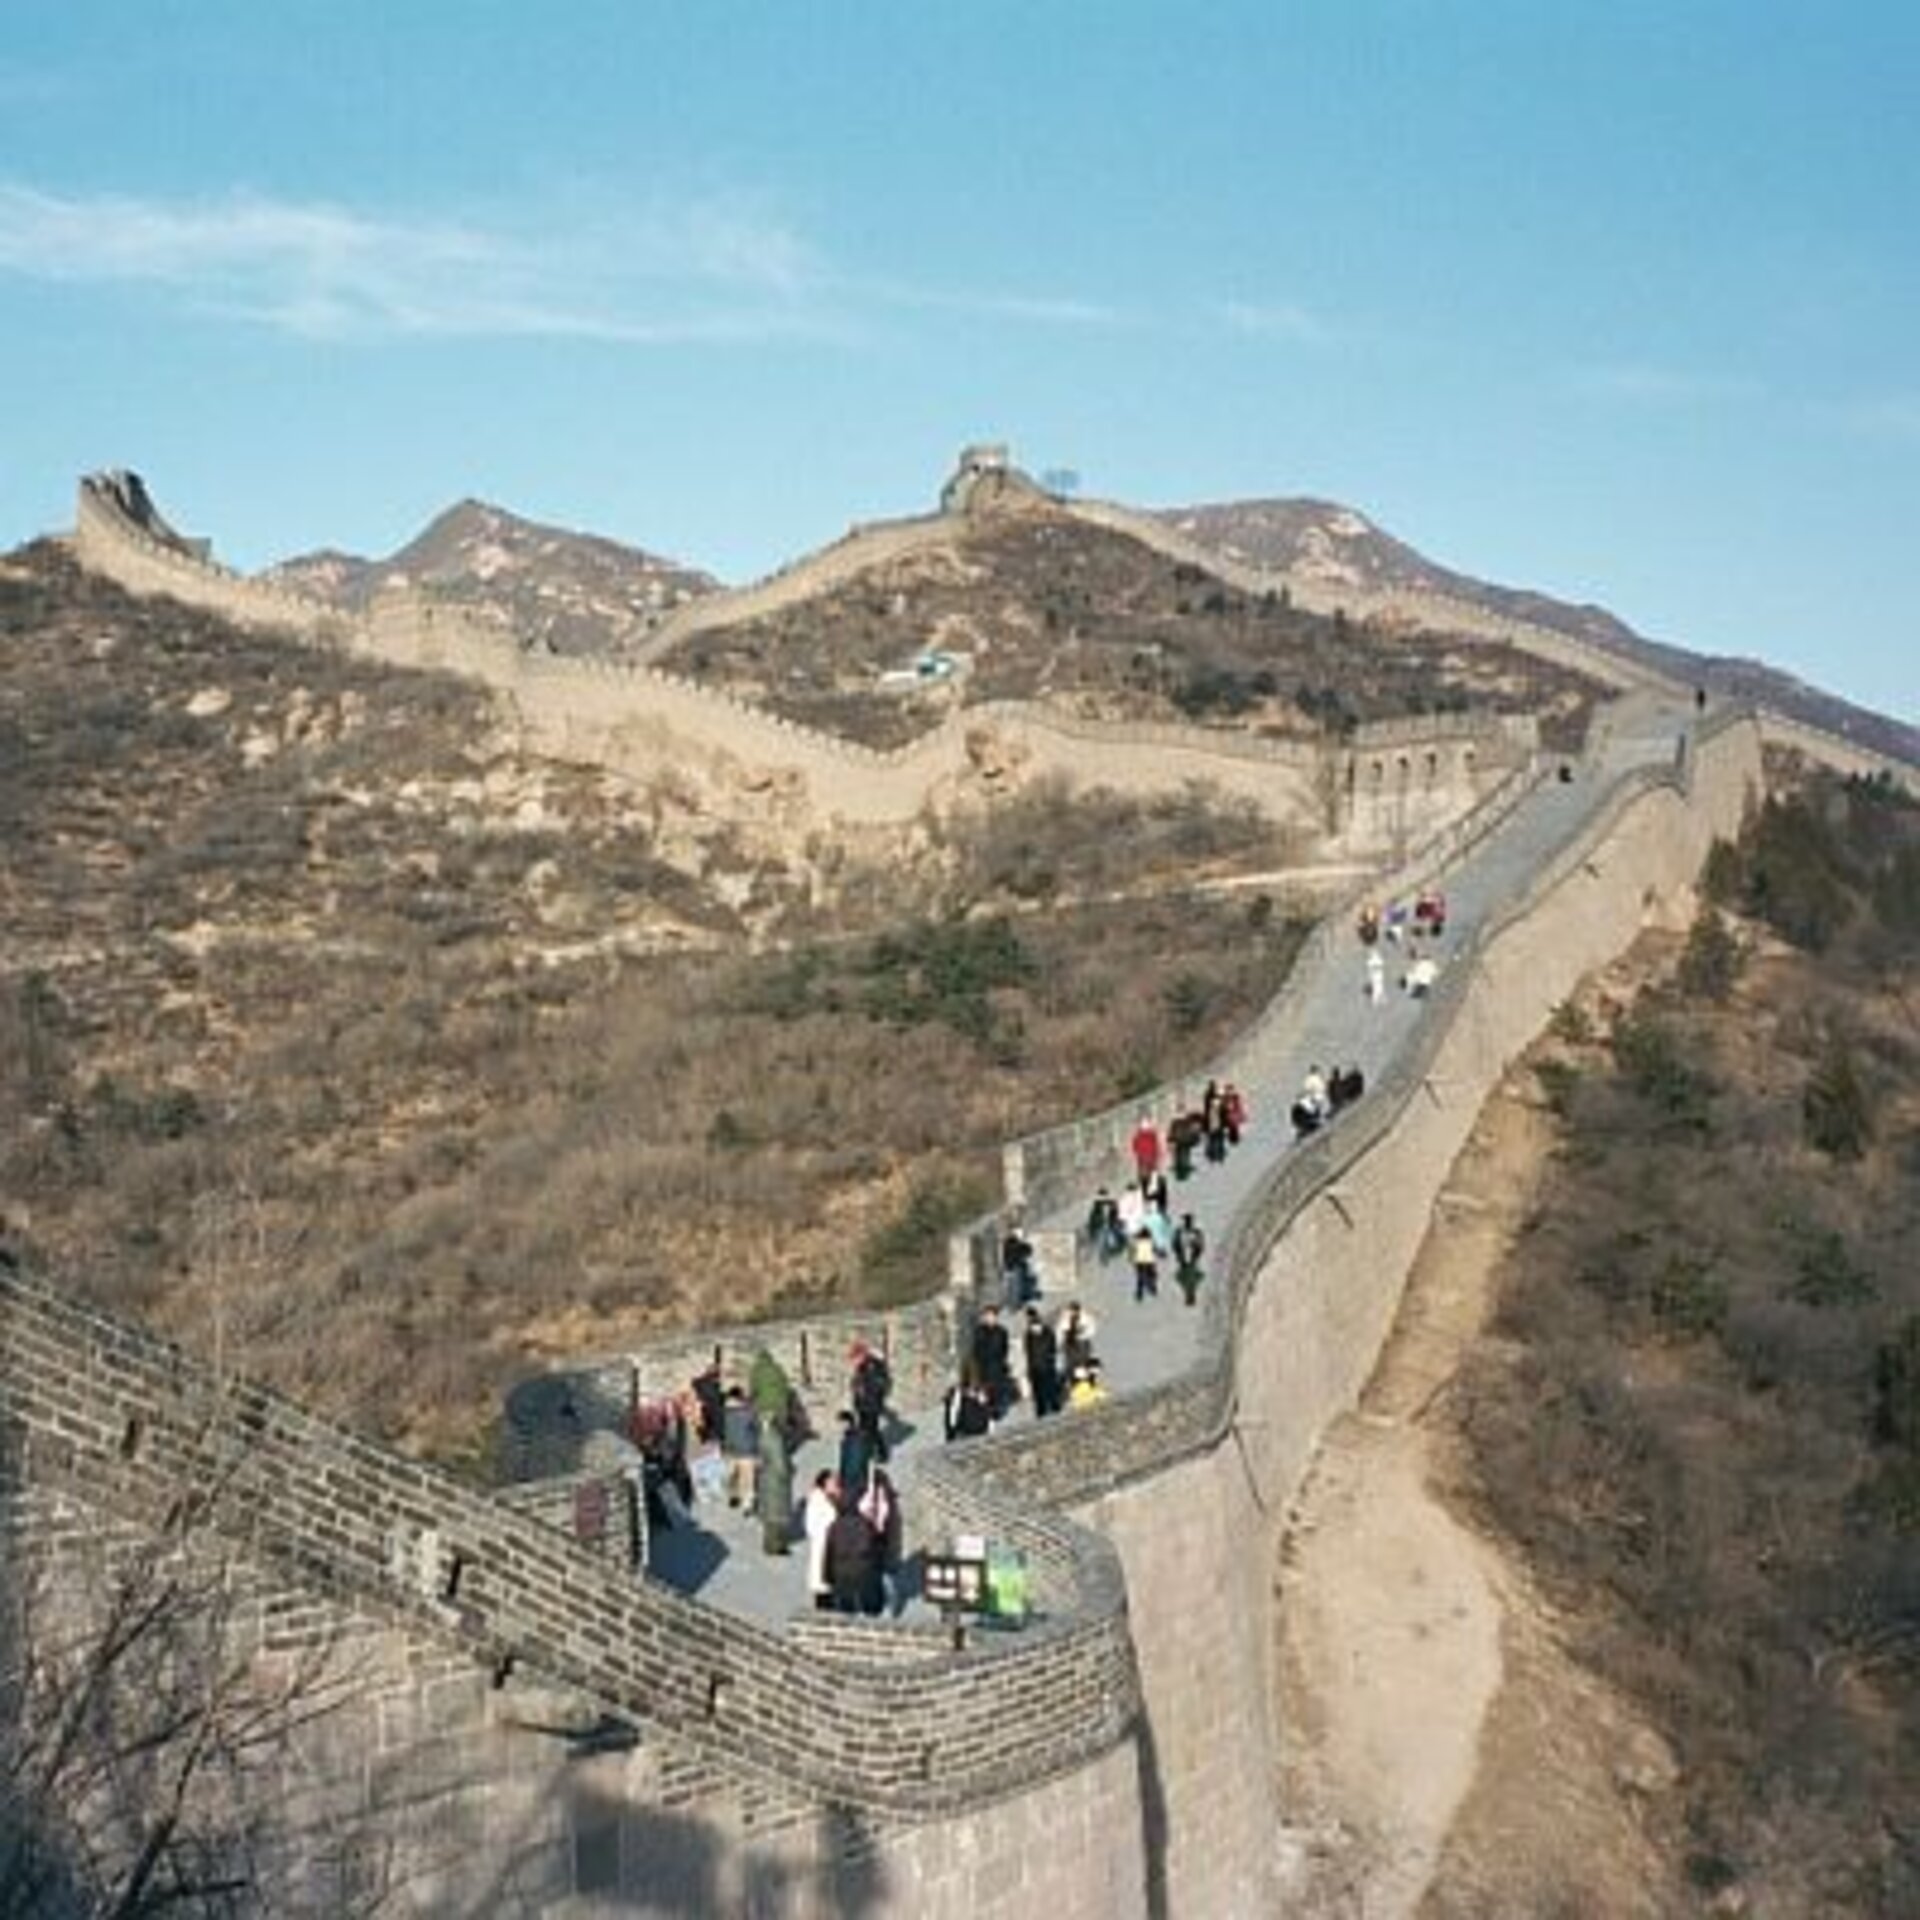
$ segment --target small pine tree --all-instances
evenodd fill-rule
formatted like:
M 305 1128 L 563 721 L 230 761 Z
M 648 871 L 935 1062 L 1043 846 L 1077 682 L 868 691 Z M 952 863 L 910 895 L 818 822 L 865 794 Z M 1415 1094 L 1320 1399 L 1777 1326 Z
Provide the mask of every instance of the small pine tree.
M 1837 1159 L 1859 1159 L 1873 1139 L 1874 1117 L 1871 1091 L 1860 1072 L 1850 1045 L 1841 1036 L 1831 1038 L 1802 1095 L 1804 1136 L 1813 1147 Z
M 1745 948 L 1714 907 L 1704 904 L 1695 918 L 1678 968 L 1677 983 L 1685 996 L 1722 1005 L 1727 1001 L 1745 963 Z

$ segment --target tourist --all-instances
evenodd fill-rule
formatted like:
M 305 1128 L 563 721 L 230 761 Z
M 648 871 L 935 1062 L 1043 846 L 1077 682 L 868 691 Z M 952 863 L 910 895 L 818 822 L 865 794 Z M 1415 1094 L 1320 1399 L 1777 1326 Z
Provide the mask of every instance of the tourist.
M 690 1523 L 694 1494 L 686 1447 L 686 1428 L 677 1399 L 664 1398 L 644 1401 L 635 1407 L 628 1422 L 628 1436 L 643 1457 L 643 1483 L 650 1520 L 664 1531 Z
M 1172 1156 L 1173 1178 L 1178 1181 L 1185 1181 L 1192 1176 L 1194 1156 L 1206 1135 L 1205 1123 L 1200 1112 L 1196 1110 L 1179 1113 L 1170 1123 L 1167 1132 L 1167 1140 Z
M 1345 1071 L 1336 1066 L 1332 1071 L 1328 1084 L 1329 1112 L 1336 1113 L 1351 1105 L 1361 1097 L 1365 1089 L 1365 1076 L 1357 1064 Z
M 1109 1397 L 1102 1381 L 1098 1360 L 1091 1360 L 1074 1372 L 1067 1401 L 1070 1409 L 1078 1411 L 1098 1405 Z
M 1237 1147 L 1240 1143 L 1249 1118 L 1245 1097 L 1234 1082 L 1228 1081 L 1222 1089 L 1222 1107 L 1228 1145 Z
M 1170 1187 L 1166 1173 L 1162 1171 L 1156 1171 L 1141 1182 L 1141 1193 L 1145 1206 L 1146 1220 L 1150 1225 L 1154 1215 L 1167 1216 L 1170 1205 Z
M 1383 1002 L 1385 991 L 1386 968 L 1383 955 L 1377 947 L 1369 947 L 1365 957 L 1365 993 L 1369 1004 L 1377 1006 Z
M 763 1530 L 763 1550 L 770 1555 L 785 1556 L 789 1550 L 792 1525 L 792 1451 L 806 1431 L 804 1416 L 787 1375 L 768 1348 L 757 1349 L 749 1374 L 748 1395 L 759 1422 L 759 1508 Z
M 1023 1333 L 1023 1354 L 1029 1392 L 1036 1418 L 1045 1417 L 1060 1410 L 1062 1388 L 1058 1357 L 1058 1338 L 1036 1306 L 1028 1305 Z
M 816 1611 L 829 1611 L 833 1603 L 826 1568 L 826 1551 L 829 1532 L 840 1509 L 841 1485 L 830 1470 L 822 1468 L 816 1475 L 804 1505 L 803 1524 L 806 1547 L 806 1587 Z
M 1136 1303 L 1157 1297 L 1158 1267 L 1158 1249 L 1154 1235 L 1148 1226 L 1143 1225 L 1134 1238 L 1130 1250 L 1134 1273 Z
M 1006 1296 L 1010 1305 L 1021 1306 L 1038 1290 L 1034 1268 L 1034 1247 L 1016 1219 L 1009 1222 L 1001 1247 L 1001 1268 Z
M 903 1512 L 897 1492 L 885 1469 L 876 1466 L 858 1503 L 861 1512 L 867 1519 L 875 1534 L 879 1574 L 893 1589 L 896 1614 L 904 1602 L 901 1586 L 902 1544 L 904 1532 Z M 865 1610 L 876 1613 L 882 1609 L 877 1605 Z
M 945 1439 L 950 1443 L 957 1440 L 982 1436 L 990 1432 L 993 1419 L 986 1392 L 970 1363 L 960 1381 L 948 1390 L 943 1407 Z
M 1403 980 L 1403 985 L 1410 998 L 1423 999 L 1429 996 L 1437 979 L 1438 966 L 1430 955 L 1423 953 L 1412 962 Z
M 1228 1143 L 1227 1132 L 1226 1105 L 1223 1091 L 1215 1080 L 1207 1083 L 1200 1110 L 1205 1143 L 1205 1155 L 1210 1164 L 1218 1164 L 1224 1161 Z
M 1136 1177 L 1143 1185 L 1160 1167 L 1162 1148 L 1161 1137 L 1149 1113 L 1142 1112 L 1131 1139 L 1131 1150 L 1136 1170 Z
M 1086 1236 L 1103 1264 L 1125 1251 L 1126 1236 L 1121 1224 L 1120 1207 L 1105 1185 L 1099 1187 L 1089 1209 L 1086 1226 Z
M 849 1349 L 851 1368 L 849 1398 L 854 1418 L 869 1440 L 872 1457 L 884 1462 L 890 1456 L 886 1433 L 887 1415 L 892 1383 L 890 1368 L 885 1358 L 863 1341 L 856 1340 Z
M 974 1373 L 985 1394 L 994 1420 L 1003 1417 L 1013 1396 L 1010 1361 L 1010 1343 L 1007 1329 L 1001 1322 L 997 1307 L 990 1303 L 982 1307 L 972 1334 L 970 1356 Z
M 722 1447 L 727 1469 L 727 1497 L 730 1506 L 750 1512 L 755 1509 L 759 1460 L 759 1428 L 758 1417 L 741 1387 L 737 1383 L 726 1390 L 722 1413 Z
M 1098 1326 L 1093 1316 L 1084 1309 L 1078 1300 L 1071 1300 L 1063 1310 L 1056 1325 L 1057 1362 L 1068 1379 L 1092 1362 L 1095 1355 L 1094 1342 Z
M 760 1417 L 760 1451 L 759 1494 L 763 1552 L 778 1557 L 789 1554 L 792 1525 L 792 1461 L 786 1424 L 781 1420 Z
M 832 1520 L 825 1539 L 824 1570 L 833 1609 L 844 1614 L 878 1615 L 885 1609 L 880 1540 L 870 1520 L 855 1501 L 843 1497 L 843 1504 Z
M 702 1444 L 721 1441 L 724 1415 L 724 1397 L 719 1360 L 717 1356 L 689 1383 L 694 1405 L 693 1426 L 695 1438 Z
M 1300 1095 L 1301 1100 L 1315 1109 L 1319 1117 L 1324 1119 L 1328 1111 L 1328 1089 L 1326 1077 L 1318 1063 L 1311 1065 L 1302 1083 Z
M 1184 1214 L 1173 1236 L 1172 1250 L 1176 1265 L 1176 1278 L 1186 1305 L 1192 1308 L 1196 1303 L 1198 1290 L 1203 1277 L 1202 1264 L 1206 1243 L 1205 1234 L 1190 1212 Z
M 843 1488 L 859 1488 L 866 1484 L 869 1471 L 878 1456 L 872 1434 L 856 1418 L 850 1410 L 842 1410 L 839 1416 L 840 1434 L 837 1457 L 837 1473 Z

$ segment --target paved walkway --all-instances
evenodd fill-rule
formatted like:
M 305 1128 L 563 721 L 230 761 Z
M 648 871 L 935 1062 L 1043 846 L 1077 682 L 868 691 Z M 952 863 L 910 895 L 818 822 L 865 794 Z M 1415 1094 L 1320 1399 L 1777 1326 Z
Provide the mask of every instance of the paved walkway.
M 1240 1083 L 1251 1109 L 1242 1142 L 1219 1168 L 1199 1161 L 1194 1176 L 1173 1191 L 1174 1215 L 1191 1210 L 1213 1247 L 1224 1247 L 1232 1221 L 1267 1168 L 1294 1144 L 1287 1113 L 1309 1066 L 1359 1065 L 1373 1085 L 1427 1011 L 1399 985 L 1407 950 L 1388 944 L 1388 995 L 1379 1006 L 1367 1004 L 1362 949 L 1357 940 L 1340 942 L 1292 988 L 1305 997 L 1305 1019 L 1247 1062 Z M 1571 781 L 1550 780 L 1520 805 L 1447 879 L 1448 933 L 1439 944 L 1421 943 L 1445 967 L 1449 952 L 1523 886 L 1528 876 L 1579 830 L 1617 774 L 1637 764 L 1669 765 L 1692 713 L 1637 694 L 1600 713 L 1594 741 Z M 1164 1260 L 1159 1298 L 1135 1305 L 1131 1267 L 1123 1258 L 1104 1265 L 1087 1257 L 1077 1275 L 1041 1270 L 1041 1306 L 1050 1316 L 1075 1295 L 1097 1320 L 1096 1345 L 1109 1389 L 1117 1395 L 1174 1377 L 1196 1359 L 1202 1312 L 1186 1308 Z M 654 1535 L 651 1575 L 713 1604 L 770 1623 L 784 1622 L 806 1606 L 804 1546 L 797 1539 L 787 1559 L 763 1555 L 757 1522 L 723 1506 L 701 1505 L 691 1524 Z M 939 1407 L 907 1406 L 890 1469 L 910 1514 L 915 1460 L 943 1440 Z M 837 1406 L 823 1399 L 811 1409 L 824 1435 L 800 1452 L 794 1473 L 797 1500 L 838 1445 Z M 1028 1225 L 1044 1232 L 1078 1228 L 1086 1203 Z M 902 1610 L 918 1615 L 917 1584 L 909 1568 Z M 1018 1315 L 1006 1316 L 1018 1360 Z M 1008 1416 L 1017 1421 L 1034 1417 L 1023 1405 Z

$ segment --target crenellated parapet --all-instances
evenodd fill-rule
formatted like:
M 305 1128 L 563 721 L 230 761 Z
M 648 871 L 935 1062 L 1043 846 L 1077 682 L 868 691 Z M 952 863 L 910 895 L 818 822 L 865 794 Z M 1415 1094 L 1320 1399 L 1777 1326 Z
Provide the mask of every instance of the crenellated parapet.
M 896 829 L 957 798 L 1049 776 L 1141 794 L 1177 793 L 1198 782 L 1252 803 L 1273 818 L 1330 833 L 1352 854 L 1385 854 L 1468 810 L 1532 751 L 1531 721 L 1507 717 L 1444 715 L 1362 728 L 1351 743 L 1266 738 L 1182 723 L 1092 721 L 1037 703 L 998 701 L 954 708 L 931 730 L 899 748 L 881 751 L 799 723 L 734 694 L 639 661 L 598 661 L 530 652 L 505 628 L 418 588 L 387 591 L 360 617 L 218 565 L 203 545 L 171 537 L 135 475 L 93 475 L 80 483 L 75 544 L 82 563 L 138 594 L 163 594 L 237 622 L 409 668 L 452 672 L 487 685 L 531 752 L 603 766 L 642 781 L 671 766 L 704 765 L 714 776 L 712 806 L 758 817 L 768 805 L 768 783 L 792 815 Z M 769 590 L 795 597 L 820 590 L 825 573 L 952 536 L 939 518 L 869 530 L 775 582 Z M 683 608 L 676 622 L 753 618 L 753 606 L 714 595 Z
M 1273 1162 L 1218 1250 L 1197 1360 L 1173 1378 L 1056 1422 L 1025 1423 L 925 1462 L 914 1503 L 927 1533 L 979 1532 L 1024 1548 L 1035 1576 L 1040 1616 L 1021 1636 L 976 1636 L 964 1650 L 878 1622 L 777 1633 L 646 1582 L 566 1529 L 573 1503 L 536 1484 L 505 1500 L 345 1433 L 268 1391 L 217 1378 L 176 1350 L 9 1270 L 0 1271 L 0 1398 L 10 1470 L 127 1515 L 153 1516 L 213 1480 L 231 1495 L 213 1521 L 284 1578 L 469 1657 L 468 1683 L 512 1690 L 538 1677 L 697 1760 L 702 1794 L 736 1790 L 769 1821 L 854 1834 L 886 1892 L 871 1911 L 1010 1914 L 1033 1887 L 1016 1879 L 1006 1904 L 950 1865 L 983 1857 L 1009 1831 L 1026 1836 L 1051 1907 L 1063 1915 L 1270 1912 L 1272 1744 L 1264 1696 L 1271 1558 L 1281 1518 L 1320 1431 L 1359 1391 L 1383 1340 L 1436 1193 L 1487 1089 L 1580 977 L 1627 943 L 1650 912 L 1675 911 L 1715 835 L 1732 832 L 1759 786 L 1761 733 L 1750 716 L 1725 710 L 1690 729 L 1684 753 L 1648 751 L 1582 800 L 1507 900 L 1459 939 L 1416 1033 L 1344 1123 Z M 639 1385 L 684 1378 L 707 1338 L 776 1343 L 791 1369 L 834 1366 L 853 1332 L 887 1342 L 904 1367 L 948 1365 L 957 1296 L 886 1315 L 830 1315 L 657 1343 L 594 1372 L 586 1415 L 615 1419 Z M 1445 869 L 1539 800 L 1532 777 L 1517 777 L 1472 828 L 1431 844 L 1391 884 Z M 1095 1804 L 1110 1876 L 1076 1897 L 1086 1864 L 1050 1880 L 1049 1832 L 1068 1848 Z M 1070 1179 L 1080 1148 L 1097 1154 L 1103 1116 L 1074 1147 L 1020 1143 L 1025 1180 Z M 750 1826 L 701 1830 L 716 1858 L 755 1844 Z M 658 1816 L 639 1807 L 634 1828 L 660 1846 Z M 1285 990 L 1262 1021 L 1291 1017 Z M 1319 940 L 1350 938 L 1343 913 Z

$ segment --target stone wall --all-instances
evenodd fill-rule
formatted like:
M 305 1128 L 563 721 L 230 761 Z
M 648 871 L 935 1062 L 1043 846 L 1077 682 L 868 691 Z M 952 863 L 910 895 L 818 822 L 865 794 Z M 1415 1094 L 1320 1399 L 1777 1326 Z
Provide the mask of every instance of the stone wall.
M 900 1309 L 849 1310 L 689 1331 L 653 1341 L 633 1352 L 537 1375 L 519 1383 L 508 1395 L 501 1429 L 501 1477 L 510 1482 L 570 1474 L 577 1468 L 587 1435 L 622 1424 L 635 1401 L 677 1393 L 711 1364 L 718 1364 L 724 1382 L 744 1384 L 755 1352 L 763 1346 L 775 1356 L 823 1428 L 845 1398 L 849 1348 L 859 1340 L 887 1357 L 900 1392 L 919 1400 L 951 1378 L 955 1363 L 953 1300 L 944 1292 Z
M 439 1764 L 492 1781 L 493 1694 L 540 1688 L 635 1731 L 635 1745 L 568 1761 L 567 1887 L 648 1887 L 660 1911 L 876 1912 L 1249 1915 L 1273 1911 L 1277 1730 L 1269 1719 L 1270 1573 L 1287 1506 L 1326 1423 L 1357 1397 L 1384 1341 L 1435 1197 L 1488 1089 L 1583 975 L 1620 952 L 1649 917 L 1679 913 L 1713 836 L 1732 833 L 1761 786 L 1762 727 L 1731 712 L 1711 718 L 1677 766 L 1625 776 L 1512 905 L 1455 950 L 1417 1042 L 1347 1121 L 1279 1162 L 1218 1250 L 1198 1363 L 1182 1377 L 1066 1421 L 1019 1427 L 928 1460 L 916 1504 L 921 1526 L 984 1532 L 1028 1551 L 1043 1616 L 1026 1636 L 981 1637 L 961 1655 L 908 1633 L 884 1643 L 843 1628 L 782 1637 L 628 1578 L 569 1532 L 565 1495 L 536 1488 L 528 1514 L 331 1429 L 267 1393 L 214 1384 L 178 1354 L 15 1275 L 0 1276 L 0 1394 L 7 1454 L 31 1481 L 78 1486 L 106 1507 L 155 1512 L 213 1464 L 243 1497 L 232 1537 L 277 1574 L 450 1659 L 479 1717 Z M 937 1317 L 892 1334 L 928 1365 L 949 1355 Z M 703 1336 L 637 1359 L 676 1383 L 702 1354 Z M 462 1870 L 499 1869 L 506 1837 L 484 1817 Z M 635 1359 L 582 1377 L 613 1406 L 633 1390 Z M 1097 1120 L 1053 1146 L 1055 1170 L 1103 1149 Z
M 1496 613 L 1485 606 L 1438 593 L 1405 589 L 1373 590 L 1354 583 L 1315 578 L 1246 564 L 1194 539 L 1164 521 L 1116 503 L 1080 499 L 1072 508 L 1076 516 L 1138 539 L 1177 560 L 1198 567 L 1249 594 L 1286 591 L 1295 605 L 1315 613 L 1343 612 L 1355 618 L 1424 629 L 1508 645 L 1581 674 L 1615 691 L 1649 688 L 1671 693 L 1683 691 L 1677 682 L 1654 667 L 1616 655 L 1554 629 Z
M 136 593 L 168 595 L 241 624 L 284 632 L 302 641 L 341 646 L 397 666 L 458 672 L 492 688 L 531 752 L 603 766 L 640 781 L 669 768 L 699 767 L 711 776 L 716 805 L 730 804 L 750 817 L 831 818 L 851 824 L 898 827 L 962 794 L 1049 776 L 1144 796 L 1178 793 L 1197 783 L 1250 802 L 1276 820 L 1305 827 L 1358 858 L 1390 853 L 1465 811 L 1527 752 L 1526 722 L 1445 716 L 1363 735 L 1352 750 L 1181 725 L 1093 723 L 1041 706 L 1002 701 L 955 709 L 941 725 L 904 748 L 885 753 L 810 729 L 726 692 L 647 667 L 531 654 L 501 629 L 416 591 L 384 594 L 364 620 L 220 566 L 155 537 L 128 514 L 116 487 L 92 478 L 80 484 L 74 545 L 82 563 Z M 819 585 L 802 567 L 781 590 L 796 595 Z M 704 600 L 684 611 L 688 620 L 720 617 Z M 927 524 L 901 527 L 901 539 L 930 537 Z
M 278 1574 L 464 1646 L 497 1671 L 525 1668 L 590 1696 L 635 1722 L 749 1751 L 767 1776 L 826 1801 L 905 1821 L 946 1813 L 1083 1766 L 1131 1737 L 1139 1696 L 1117 1562 L 1106 1544 L 1061 1518 L 1003 1514 L 990 1494 L 956 1503 L 955 1522 L 1022 1541 L 1042 1565 L 1044 1618 L 1025 1635 L 985 1638 L 914 1673 L 910 1687 L 886 1660 L 796 1661 L 782 1636 L 722 1615 L 652 1583 L 625 1577 L 577 1539 L 426 1466 L 394 1456 L 253 1385 L 217 1381 L 181 1353 L 11 1270 L 0 1271 L 0 1394 L 6 1454 L 24 1481 L 82 1486 L 106 1509 L 154 1517 L 193 1508 L 207 1485 L 223 1489 L 209 1520 Z M 1006 1750 L 1006 1735 L 1043 1686 L 1062 1703 L 1062 1717 Z
M 1147 1865 L 1136 1743 L 1126 1740 L 1092 1763 L 950 1818 L 900 1821 L 825 1800 L 770 1775 L 741 1729 L 715 1727 L 683 1738 L 609 1715 L 601 1702 L 520 1667 L 504 1673 L 432 1633 L 373 1618 L 215 1558 L 237 1585 L 224 1653 L 260 1685 L 232 1702 L 236 1725 L 298 1670 L 288 1710 L 250 1724 L 244 1852 L 258 1911 L 310 1920 L 353 1914 L 645 1914 L 695 1920 L 718 1914 L 793 1920 L 927 1913 L 1027 1920 L 1034 1902 L 1057 1915 L 1144 1920 Z M 135 1551 L 145 1537 L 71 1494 L 0 1475 L 0 1609 L 12 1606 L 27 1583 L 59 1596 L 68 1633 L 112 1585 L 112 1555 Z M 221 1773 L 210 1767 L 184 1810 L 189 1831 L 222 1834 Z M 76 1920 L 97 1908 L 50 1892 L 33 1907 L 42 1920 Z M 89 1830 L 89 1851 L 113 1855 L 105 1819 Z M 226 1543 L 201 1539 L 182 1551 L 218 1557 Z
M 1853 740 L 1770 710 L 1764 710 L 1759 718 L 1766 745 L 1795 753 L 1815 764 L 1857 778 L 1887 780 L 1920 798 L 1920 768 Z
M 1065 1503 L 1121 1551 L 1146 1700 L 1145 1746 L 1156 1762 L 1170 1912 L 1228 1916 L 1272 1912 L 1276 1731 L 1269 1725 L 1272 1561 L 1286 1513 L 1321 1431 L 1359 1395 L 1390 1327 L 1434 1200 L 1488 1090 L 1582 976 L 1624 949 L 1648 917 L 1677 912 L 1715 834 L 1732 834 L 1760 789 L 1759 734 L 1751 722 L 1722 722 L 1698 747 L 1685 775 L 1630 775 L 1594 822 L 1567 844 L 1520 900 L 1452 959 L 1417 1053 L 1388 1072 L 1344 1126 L 1287 1156 L 1238 1222 L 1221 1266 L 1229 1284 L 1209 1297 L 1204 1358 L 1186 1377 L 1046 1428 L 1021 1427 L 973 1447 L 964 1469 L 1018 1503 Z
M 566 1530 L 567 1508 L 532 1517 L 339 1432 L 262 1391 L 213 1382 L 180 1355 L 14 1274 L 0 1276 L 0 1376 L 8 1454 L 29 1483 L 77 1486 L 109 1509 L 155 1513 L 211 1477 L 228 1488 L 227 1535 L 263 1567 L 407 1640 L 440 1648 L 436 1774 L 470 1840 L 428 1878 L 441 1891 L 502 1867 L 517 1768 L 517 1689 L 557 1689 L 574 1726 L 602 1711 L 638 1733 L 636 1746 L 568 1759 L 564 1822 L 541 1829 L 549 1894 L 571 1887 L 684 1886 L 687 1902 L 769 1886 L 768 1910 L 1007 1911 L 1045 1897 L 1069 1912 L 1247 1914 L 1271 1910 L 1274 1746 L 1266 1671 L 1271 1554 L 1288 1498 L 1325 1423 L 1357 1394 L 1385 1335 L 1430 1206 L 1487 1087 L 1570 987 L 1686 887 L 1714 832 L 1732 832 L 1759 779 L 1757 729 L 1725 722 L 1701 740 L 1684 773 L 1632 775 L 1520 902 L 1447 970 L 1418 1057 L 1388 1075 L 1348 1125 L 1286 1159 L 1238 1226 L 1209 1305 L 1207 1356 L 1181 1380 L 1046 1428 L 1023 1427 L 929 1461 L 919 1500 L 926 1526 L 982 1531 L 1027 1549 L 1045 1616 L 1026 1636 L 981 1639 L 962 1656 L 915 1641 L 887 1651 L 844 1632 L 795 1643 L 622 1576 Z

